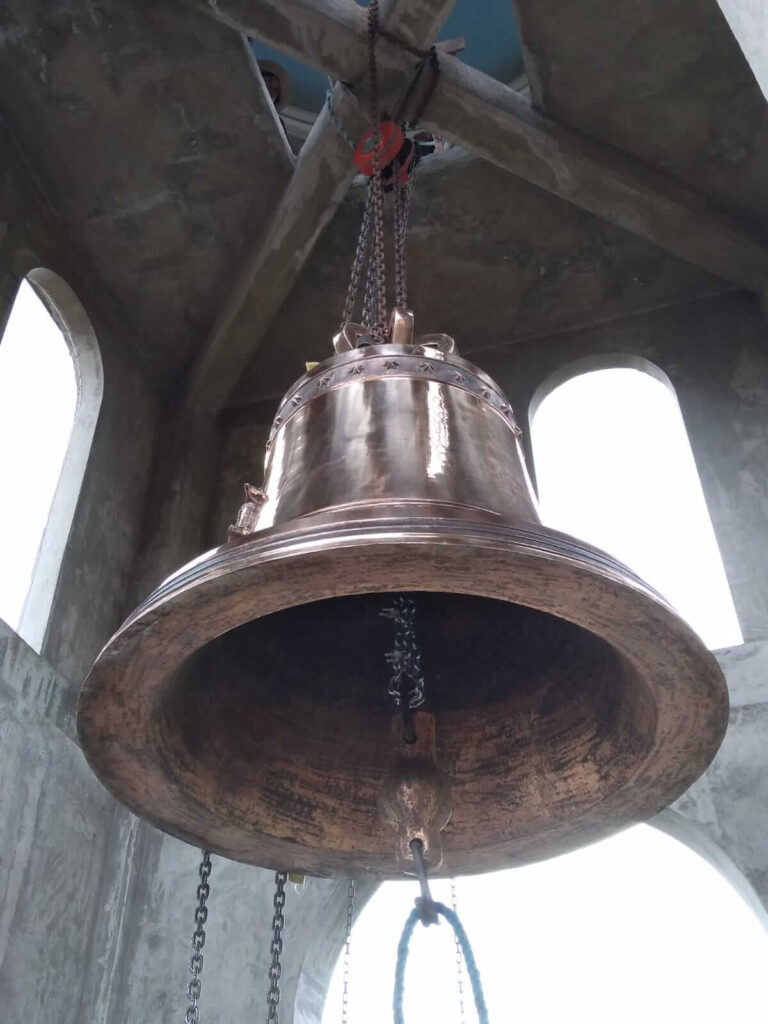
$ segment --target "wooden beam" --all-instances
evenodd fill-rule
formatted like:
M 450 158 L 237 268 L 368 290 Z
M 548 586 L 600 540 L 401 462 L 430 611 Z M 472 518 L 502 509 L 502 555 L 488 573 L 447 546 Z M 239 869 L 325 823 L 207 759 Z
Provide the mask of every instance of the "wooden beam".
M 583 136 L 535 112 L 528 102 L 507 86 L 447 55 L 440 57 L 440 77 L 419 123 L 525 180 L 651 242 L 662 249 L 720 277 L 760 293 L 768 286 L 768 248 L 750 235 L 741 222 L 711 205 L 702 197 L 664 175 L 617 150 Z M 412 102 L 418 106 L 420 89 L 415 89 Z M 428 86 L 428 75 L 424 73 L 424 88 Z
M 354 175 L 351 150 L 324 107 L 301 150 L 292 178 L 219 317 L 207 342 L 190 371 L 185 384 L 184 407 L 211 413 L 221 408 L 256 351 L 280 307 L 287 298 L 320 233 L 336 211 Z M 338 79 L 365 81 L 367 70 L 365 11 L 351 0 L 208 0 L 207 11 L 243 33 L 259 38 Z M 456 0 L 391 0 L 382 8 L 381 25 L 389 35 L 405 34 L 414 48 L 427 49 Z M 383 37 L 376 44 L 382 102 L 394 106 L 404 97 L 420 58 Z M 368 126 L 353 96 L 338 83 L 332 92 L 335 116 L 353 138 L 361 138 Z

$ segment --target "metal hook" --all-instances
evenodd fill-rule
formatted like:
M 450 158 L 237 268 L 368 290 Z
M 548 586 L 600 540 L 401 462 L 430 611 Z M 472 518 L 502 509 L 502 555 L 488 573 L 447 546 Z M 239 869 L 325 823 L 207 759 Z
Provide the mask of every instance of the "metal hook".
M 421 921 L 424 926 L 438 923 L 439 919 L 435 904 L 431 895 L 423 849 L 422 839 L 416 838 L 410 842 L 410 848 L 414 858 L 416 873 L 421 889 L 421 896 L 414 901 Z

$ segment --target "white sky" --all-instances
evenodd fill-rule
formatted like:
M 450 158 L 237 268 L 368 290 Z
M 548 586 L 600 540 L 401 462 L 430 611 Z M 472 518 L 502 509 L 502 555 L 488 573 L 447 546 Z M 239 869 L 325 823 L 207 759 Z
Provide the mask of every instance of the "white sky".
M 623 561 L 669 600 L 712 649 L 743 643 L 722 562 L 677 399 L 664 384 L 647 374 L 633 369 L 604 369 L 575 377 L 550 393 L 539 407 L 531 430 L 542 518 L 546 524 L 593 543 Z
M 525 868 L 457 880 L 458 913 L 471 941 L 483 983 L 491 1024 L 721 1024 L 764 1024 L 768 931 L 720 874 L 686 846 L 649 826 L 637 826 L 611 839 L 565 856 Z M 348 1024 L 391 1024 L 395 954 L 401 931 L 419 889 L 415 881 L 385 883 L 362 911 L 353 931 Z M 405 1024 L 459 1024 L 455 953 L 449 925 L 428 928 L 416 925 L 406 975 Z M 341 1014 L 341 965 L 339 961 L 326 1002 L 323 1024 L 337 1024 Z M 448 883 L 435 882 L 432 895 L 450 906 Z M 465 975 L 467 1023 L 477 1020 Z
M 23 281 L 0 344 L 0 529 L 0 617 L 13 627 L 17 628 L 42 536 L 68 444 L 77 402 L 77 385 L 71 356 L 59 329 L 28 283 Z

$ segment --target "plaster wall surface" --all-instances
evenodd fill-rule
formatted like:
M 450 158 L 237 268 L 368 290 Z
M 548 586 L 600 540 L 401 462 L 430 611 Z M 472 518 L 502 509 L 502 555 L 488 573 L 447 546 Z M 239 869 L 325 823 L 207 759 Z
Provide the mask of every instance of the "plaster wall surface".
M 0 118 L 0 325 L 4 324 L 22 277 L 39 266 L 58 274 L 73 288 L 95 329 L 104 369 L 104 395 L 72 527 L 66 545 L 41 657 L 0 621 L 0 1018 L 6 1024 L 92 1021 L 95 998 L 104 978 L 111 978 L 111 954 L 118 947 L 122 912 L 120 863 L 132 863 L 134 848 L 125 843 L 121 825 L 128 817 L 93 777 L 74 739 L 74 707 L 80 682 L 93 659 L 131 604 L 130 582 L 143 513 L 154 442 L 158 401 L 155 389 L 131 360 L 129 340 L 109 301 L 83 273 L 46 198 Z M 13 480 L 2 480 L 3 501 L 15 493 Z
M 193 470 L 177 478 L 170 515 L 162 515 L 162 468 L 173 456 L 174 442 L 157 443 L 158 397 L 129 357 L 119 329 L 82 288 L 99 339 L 105 368 L 105 395 L 89 467 L 67 550 L 42 658 L 0 626 L 0 995 L 4 1024 L 121 1024 L 169 1018 L 183 1010 L 199 853 L 141 823 L 113 802 L 92 776 L 74 740 L 72 714 L 77 686 L 99 648 L 136 598 L 142 586 L 137 555 L 152 542 L 170 567 L 192 555 L 198 535 L 218 544 L 239 503 L 244 479 L 258 484 L 265 432 L 274 409 L 273 400 L 229 411 L 219 423 L 223 450 L 210 435 L 204 473 Z M 748 644 L 720 655 L 733 695 L 731 727 L 721 751 L 705 776 L 679 802 L 676 809 L 726 853 L 768 905 L 768 806 L 767 779 L 768 547 L 768 357 L 765 322 L 756 299 L 739 293 L 710 298 L 535 342 L 481 350 L 482 338 L 467 338 L 463 349 L 506 389 L 521 419 L 539 385 L 571 360 L 616 353 L 647 358 L 667 372 L 677 391 Z M 262 1013 L 266 988 L 273 879 L 271 873 L 215 859 L 203 989 L 206 1019 L 213 1024 Z M 300 893 L 289 890 L 281 1019 L 287 1024 L 318 1024 L 326 975 L 341 942 L 344 884 L 312 879 Z M 67 261 L 42 228 L 34 242 L 35 260 L 67 275 Z M 0 281 L 18 280 L 19 229 L 7 250 Z

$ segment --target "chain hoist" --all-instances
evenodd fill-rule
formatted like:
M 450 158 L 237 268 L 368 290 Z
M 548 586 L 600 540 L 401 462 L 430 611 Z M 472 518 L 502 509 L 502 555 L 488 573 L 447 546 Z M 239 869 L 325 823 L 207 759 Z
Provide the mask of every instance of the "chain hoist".
M 285 923 L 284 910 L 286 897 L 285 888 L 288 877 L 287 872 L 276 872 L 275 877 L 275 890 L 273 901 L 272 936 L 270 946 L 271 961 L 268 971 L 269 985 L 267 997 L 267 1024 L 279 1024 L 278 1007 L 280 999 L 280 981 L 282 970 L 281 960 L 283 947 L 282 931 Z
M 389 340 L 391 329 L 387 321 L 386 255 L 385 250 L 385 191 L 393 194 L 394 217 L 393 231 L 394 245 L 395 309 L 405 311 L 407 305 L 406 240 L 412 180 L 419 155 L 419 148 L 413 140 L 406 139 L 402 127 L 381 118 L 376 57 L 376 40 L 379 33 L 379 0 L 371 0 L 368 6 L 368 64 L 370 113 L 371 127 L 356 148 L 354 159 L 359 171 L 369 176 L 368 192 L 350 274 L 350 280 L 342 317 L 342 329 L 353 321 L 361 283 L 363 287 L 361 324 L 373 340 L 379 343 Z
M 185 1024 L 198 1024 L 200 1019 L 199 1002 L 201 991 L 201 975 L 204 963 L 203 949 L 206 941 L 205 925 L 208 917 L 207 901 L 210 894 L 211 854 L 204 850 L 199 868 L 199 883 L 197 887 L 197 904 L 194 915 L 195 927 L 192 937 L 193 952 L 189 964 L 189 971 L 192 977 L 187 986 L 187 995 L 190 1001 L 184 1017 Z

